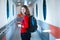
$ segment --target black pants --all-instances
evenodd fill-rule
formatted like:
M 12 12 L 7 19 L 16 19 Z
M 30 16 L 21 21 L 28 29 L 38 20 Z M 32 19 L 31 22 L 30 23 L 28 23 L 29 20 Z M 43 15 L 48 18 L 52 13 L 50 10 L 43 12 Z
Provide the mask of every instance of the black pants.
M 27 32 L 25 33 L 21 33 L 21 36 L 22 40 L 30 40 L 31 34 L 32 33 Z

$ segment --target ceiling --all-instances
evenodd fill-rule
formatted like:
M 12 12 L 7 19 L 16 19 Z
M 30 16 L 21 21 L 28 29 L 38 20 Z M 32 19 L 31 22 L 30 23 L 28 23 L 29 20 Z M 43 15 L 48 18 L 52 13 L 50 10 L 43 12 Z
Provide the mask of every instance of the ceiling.
M 16 4 L 18 6 L 22 4 L 25 4 L 25 1 L 27 1 L 27 5 L 33 4 L 36 0 L 13 0 Z

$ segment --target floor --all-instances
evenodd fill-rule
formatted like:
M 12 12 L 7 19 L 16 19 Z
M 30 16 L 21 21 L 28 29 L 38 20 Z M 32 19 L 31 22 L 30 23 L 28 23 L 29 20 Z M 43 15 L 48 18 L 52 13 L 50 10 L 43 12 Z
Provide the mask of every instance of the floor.
M 12 34 L 11 40 L 21 40 L 20 33 L 19 29 L 21 28 L 17 28 L 13 35 Z M 31 33 L 31 40 L 41 40 L 39 35 L 37 31 L 33 33 Z
M 4 37 L 0 38 L 0 40 L 2 39 L 2 40 L 21 40 L 21 36 L 20 36 L 20 27 L 17 27 L 15 23 L 16 23 L 16 21 L 15 22 L 11 22 L 9 25 L 6 26 L 9 28 L 7 29 L 6 34 L 4 35 Z M 38 31 L 34 32 L 34 33 L 31 33 L 31 40 L 49 40 L 49 33 L 44 33 L 44 32 L 41 32 L 41 30 L 44 30 L 40 28 L 40 25 L 41 27 L 45 27 L 46 29 L 48 29 L 48 25 L 46 24 L 45 23 L 43 24 L 43 22 L 40 21 L 38 21 L 38 24 L 39 26 L 38 26 Z M 43 25 L 42 24 L 43 24 Z M 12 36 L 11 36 L 12 35 Z

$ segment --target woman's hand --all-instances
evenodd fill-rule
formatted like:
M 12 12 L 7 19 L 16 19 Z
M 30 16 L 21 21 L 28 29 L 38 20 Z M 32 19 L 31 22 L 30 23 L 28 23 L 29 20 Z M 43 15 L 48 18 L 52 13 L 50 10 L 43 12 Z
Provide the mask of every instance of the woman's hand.
M 21 24 L 20 20 L 19 22 L 16 23 Z
M 23 28 L 24 28 L 23 24 L 22 27 Z
M 21 28 L 21 24 L 17 24 L 19 25 L 17 26 Z

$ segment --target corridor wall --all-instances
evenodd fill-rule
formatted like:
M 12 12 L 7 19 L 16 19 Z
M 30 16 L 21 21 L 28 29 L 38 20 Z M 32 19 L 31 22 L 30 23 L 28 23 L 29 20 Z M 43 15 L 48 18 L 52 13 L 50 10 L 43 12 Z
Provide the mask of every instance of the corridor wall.
M 8 6 L 9 4 L 9 18 L 7 18 L 7 0 L 0 0 L 0 28 L 1 28 L 5 25 L 9 23 L 16 18 L 16 7 L 15 3 L 11 0 L 10 1 L 8 0 L 9 2 Z M 13 7 L 12 7 L 14 4 L 14 17 L 13 14 Z

